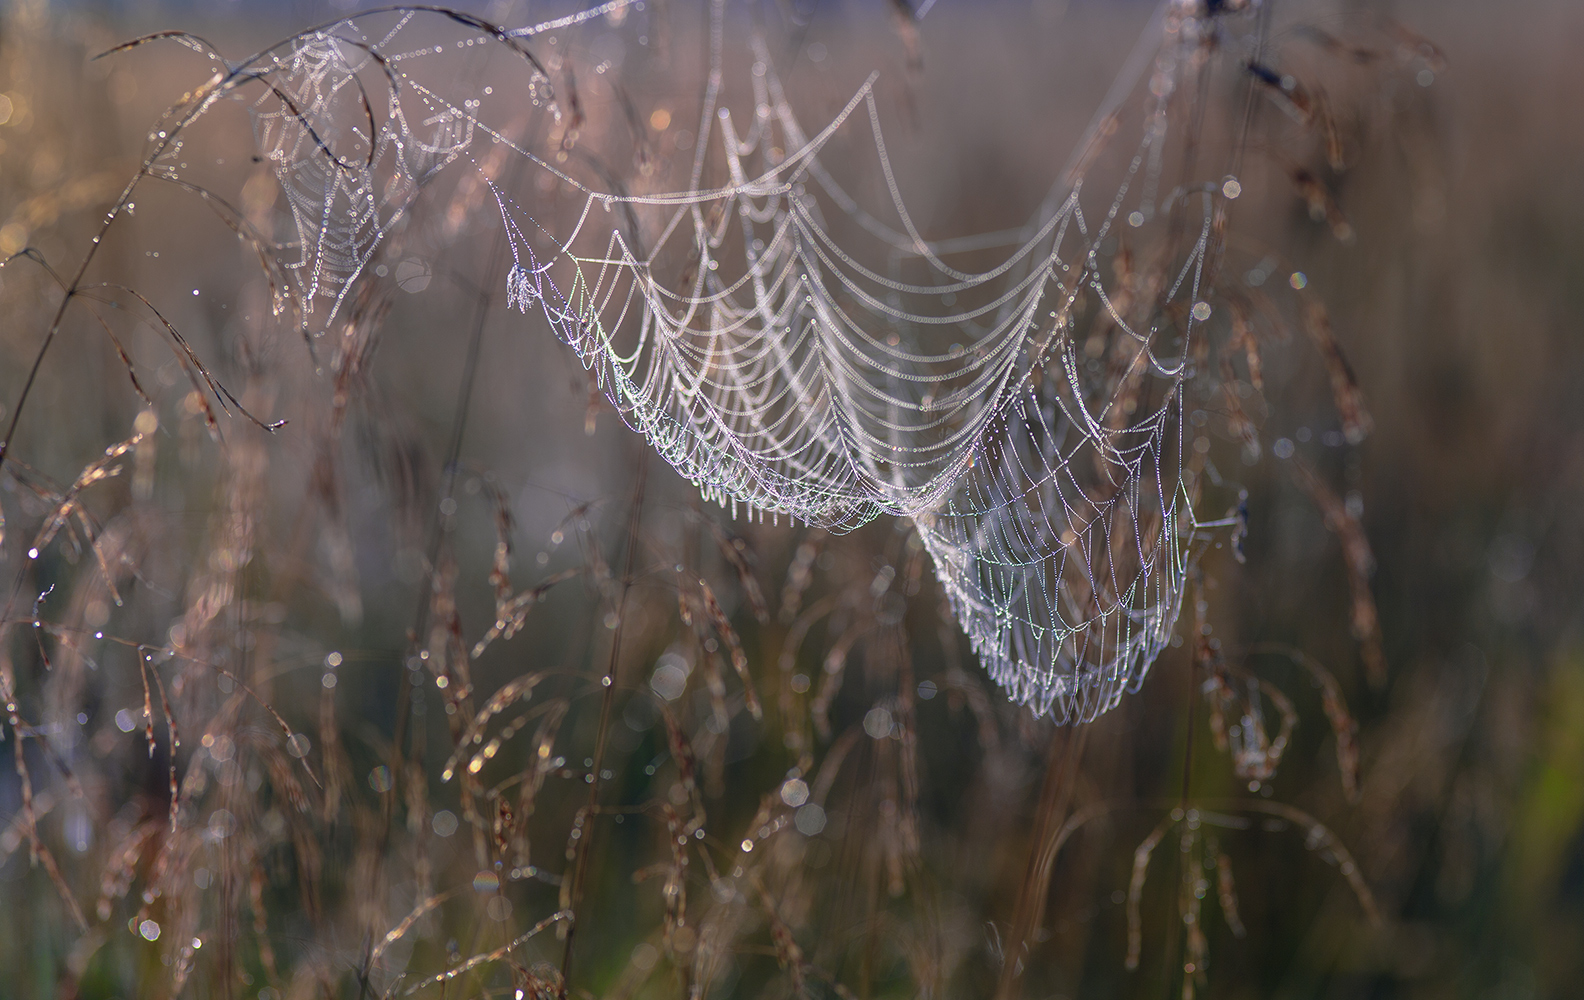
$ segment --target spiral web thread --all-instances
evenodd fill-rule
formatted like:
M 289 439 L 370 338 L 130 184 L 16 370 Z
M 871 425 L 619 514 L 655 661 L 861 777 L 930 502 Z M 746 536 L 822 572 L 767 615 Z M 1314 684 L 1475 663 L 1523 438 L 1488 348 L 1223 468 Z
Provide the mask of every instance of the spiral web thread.
M 446 164 L 505 153 L 519 161 L 514 181 L 482 168 L 511 241 L 507 304 L 542 318 L 573 348 L 625 420 L 706 495 L 733 509 L 847 531 L 885 513 L 913 520 L 954 610 L 987 670 L 1014 700 L 1063 721 L 1090 721 L 1136 687 L 1176 626 L 1197 528 L 1182 436 L 1184 386 L 1205 363 L 1226 204 L 1220 183 L 1197 183 L 1191 173 L 1195 120 L 1211 50 L 1253 27 L 1253 16 L 1206 15 L 1200 5 L 1171 0 L 1160 9 L 1057 186 L 1025 229 L 944 241 L 924 240 L 908 212 L 892 169 L 871 78 L 832 121 L 813 134 L 802 127 L 765 47 L 755 42 L 747 111 L 723 101 L 724 3 L 711 8 L 711 60 L 688 185 L 678 192 L 632 193 L 620 184 L 587 185 L 484 110 L 475 90 L 449 100 L 422 70 L 444 47 L 402 47 L 420 15 L 408 13 L 377 38 L 352 19 L 301 37 L 253 65 L 271 87 L 254 105 L 255 134 L 287 194 L 298 236 L 297 289 L 305 314 L 325 299 L 332 317 L 379 244 L 428 180 Z M 889 202 L 871 214 L 822 158 L 832 135 L 865 127 Z M 534 178 L 581 192 L 581 211 L 553 219 L 534 215 Z M 553 123 L 564 113 L 535 62 L 532 103 Z M 481 32 L 480 46 L 534 38 L 575 18 L 528 29 Z M 388 108 L 377 116 L 364 79 L 372 72 L 389 82 Z M 1086 190 L 1108 161 L 1117 161 L 1103 198 Z M 1141 247 L 1142 269 L 1114 246 L 1119 235 Z M 707 167 L 725 182 L 705 186 Z

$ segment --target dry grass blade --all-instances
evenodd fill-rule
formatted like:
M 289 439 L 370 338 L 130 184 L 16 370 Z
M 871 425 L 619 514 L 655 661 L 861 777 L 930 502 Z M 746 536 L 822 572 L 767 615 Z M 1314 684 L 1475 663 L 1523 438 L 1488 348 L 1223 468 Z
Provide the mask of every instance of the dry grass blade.
M 88 932 L 89 924 L 70 886 L 66 881 L 52 852 L 38 838 L 35 830 L 33 834 L 35 855 L 37 861 L 45 870 L 73 921 L 81 932 Z
M 411 995 L 426 987 L 446 983 L 484 964 L 499 961 L 511 952 L 552 925 L 571 918 L 572 914 L 569 910 L 561 910 L 535 924 L 531 929 L 515 938 L 507 944 L 490 952 L 474 955 L 458 966 L 445 972 L 434 975 L 415 984 L 407 990 L 405 995 Z
M 722 659 L 718 653 L 705 646 L 700 652 L 701 672 L 710 701 L 712 717 L 711 721 L 712 733 L 718 735 L 726 733 L 729 727 L 731 714 L 727 705 Z M 708 756 L 711 795 L 719 776 L 718 759 L 721 755 L 713 752 L 714 747 L 706 741 L 706 752 Z M 713 744 L 718 745 L 724 741 L 716 739 Z
M 1334 401 L 1341 419 L 1344 437 L 1351 444 L 1360 444 L 1373 428 L 1373 421 L 1367 409 L 1355 374 L 1334 334 L 1326 307 L 1317 299 L 1310 297 L 1305 304 L 1305 329 L 1324 358 L 1331 383 Z
M 497 539 L 488 579 L 496 594 L 497 624 L 506 619 L 505 607 L 512 597 L 510 570 L 514 521 L 508 499 L 502 491 L 495 486 L 491 476 L 486 475 L 480 480 L 491 498 Z
M 1329 669 L 1300 650 L 1280 644 L 1258 644 L 1250 649 L 1250 653 L 1270 653 L 1285 656 L 1309 672 L 1321 689 L 1322 707 L 1331 727 L 1336 745 L 1336 756 L 1343 790 L 1349 801 L 1356 801 L 1358 796 L 1358 779 L 1359 753 L 1357 741 L 1358 723 L 1349 710 L 1339 682 Z
M 688 850 L 690 828 L 684 826 L 679 815 L 668 802 L 661 805 L 667 837 L 670 862 L 665 868 L 666 875 L 662 890 L 664 905 L 663 943 L 668 953 L 674 954 L 675 934 L 686 923 L 687 899 L 686 890 L 689 861 Z
M 31 553 L 34 557 L 43 550 L 78 509 L 77 496 L 88 487 L 119 475 L 122 470 L 116 462 L 136 447 L 146 436 L 140 431 L 129 438 L 106 449 L 102 457 L 85 467 L 60 499 L 52 516 L 44 523 L 31 546 Z
M 1230 857 L 1223 851 L 1216 851 L 1217 889 L 1221 912 L 1224 919 L 1234 936 L 1240 939 L 1245 937 L 1247 932 L 1240 918 L 1238 906 L 1238 900 Z
M 1286 114 L 1305 127 L 1312 125 L 1315 111 L 1314 102 L 1308 91 L 1293 76 L 1280 73 L 1270 67 L 1251 59 L 1245 65 L 1246 71 L 1260 86 L 1269 99 Z
M 473 659 L 479 658 L 491 643 L 498 639 L 510 640 L 524 627 L 529 611 L 542 600 L 547 592 L 558 584 L 579 575 L 581 569 L 571 568 L 554 574 L 539 584 L 514 596 L 509 595 L 509 579 L 504 584 L 508 589 L 508 595 L 504 599 L 497 595 L 496 621 L 480 640 L 473 646 L 470 654 Z M 502 548 L 497 545 L 497 559 Z M 492 572 L 492 581 L 496 578 Z
M 233 408 L 258 428 L 274 433 L 287 425 L 285 420 L 265 421 L 248 410 L 228 388 L 213 375 L 187 340 L 153 303 L 141 293 L 124 285 L 106 282 L 96 286 L 82 286 L 83 289 L 104 288 L 123 292 L 140 302 L 154 317 L 172 341 L 172 348 L 194 388 L 199 393 L 206 419 L 212 432 L 218 434 L 218 424 L 207 400 L 202 395 L 202 387 L 206 385 L 228 414 Z
M 554 744 L 570 706 L 564 698 L 551 703 L 535 734 L 531 766 L 519 792 L 518 806 L 516 813 L 514 840 L 517 852 L 517 867 L 527 867 L 531 860 L 531 846 L 528 837 L 528 822 L 535 813 L 537 798 L 548 775 L 554 770 L 555 760 L 552 756 Z
M 99 921 L 107 921 L 111 915 L 113 901 L 125 896 L 135 875 L 138 864 L 142 859 L 146 847 L 161 825 L 151 820 L 135 825 L 114 849 L 101 874 L 100 894 L 95 909 Z
M 1304 830 L 1306 847 L 1337 867 L 1347 881 L 1370 923 L 1378 927 L 1383 926 L 1383 919 L 1374 896 L 1352 856 L 1340 839 L 1327 827 L 1309 814 L 1285 803 L 1252 800 L 1239 803 L 1242 808 L 1280 818 L 1293 823 Z
M 782 624 L 790 625 L 797 619 L 805 594 L 812 583 L 814 566 L 825 534 L 821 533 L 807 538 L 800 543 L 788 568 L 785 583 L 782 591 L 779 618 Z
M 388 932 L 372 950 L 366 964 L 372 968 L 388 948 L 402 938 L 412 927 L 423 916 L 462 891 L 465 887 L 458 887 L 424 898 L 405 918 Z
M 1279 688 L 1262 682 L 1243 671 L 1238 671 L 1247 691 L 1241 725 L 1234 727 L 1230 741 L 1235 773 L 1241 778 L 1260 785 L 1275 778 L 1298 718 L 1296 710 L 1290 699 Z M 1262 697 L 1270 700 L 1282 716 L 1281 729 L 1273 739 L 1266 730 L 1261 701 Z
M 342 790 L 351 783 L 351 763 L 341 739 L 341 730 L 335 711 L 335 687 L 322 687 L 320 702 L 320 751 L 325 770 L 324 803 L 323 819 L 327 822 L 332 820 L 342 805 Z
M 13 736 L 14 764 L 21 786 L 24 827 L 30 846 L 30 856 L 33 863 L 43 867 L 79 929 L 86 932 L 89 925 L 70 887 L 63 876 L 53 854 L 38 834 L 38 812 L 35 807 L 32 781 L 24 756 L 24 736 L 19 726 L 8 669 L 4 675 L 6 682 L 2 693 L 6 702 Z
M 71 916 L 81 930 L 89 930 L 89 925 L 64 876 L 60 875 L 60 865 L 55 864 L 55 857 L 38 834 L 38 810 L 33 802 L 33 778 L 29 772 L 22 748 L 24 737 L 16 713 L 16 696 L 11 678 L 10 664 L 5 663 L 6 670 L 0 670 L 0 696 L 5 700 L 6 710 L 11 726 L 11 746 L 16 763 L 16 775 L 22 786 L 22 819 L 33 864 L 42 865 Z
M 448 781 L 455 775 L 457 763 L 469 747 L 483 743 L 483 729 L 490 719 L 518 701 L 528 699 L 536 686 L 547 675 L 543 672 L 537 672 L 516 679 L 499 688 L 486 702 L 459 737 L 456 749 L 448 759 L 442 773 L 442 781 Z M 475 775 L 482 766 L 482 755 L 475 755 L 469 764 L 468 772 Z
M 685 581 L 685 568 L 680 562 L 677 566 L 677 582 L 678 616 L 683 625 L 691 628 L 694 624 L 692 609 Z
M 795 668 L 798 654 L 809 630 L 822 618 L 834 610 L 837 605 L 836 596 L 828 596 L 812 604 L 792 621 L 786 633 L 777 666 L 783 673 L 790 674 Z
M 583 805 L 575 813 L 567 834 L 564 857 L 568 863 L 559 888 L 559 905 L 562 910 L 572 914 L 572 907 L 575 901 L 575 880 L 570 875 L 575 869 L 575 865 L 581 854 L 580 850 L 589 831 L 589 818 L 594 815 L 596 806 Z M 569 937 L 572 927 L 568 925 L 561 933 Z
M 1324 140 L 1328 165 L 1333 172 L 1340 173 L 1347 169 L 1346 153 L 1340 127 L 1323 93 L 1317 93 L 1317 121 Z
M 1257 460 L 1261 454 L 1261 443 L 1255 426 L 1242 407 L 1238 393 L 1239 384 L 1236 379 L 1230 359 L 1223 356 L 1221 360 L 1222 382 L 1222 394 L 1226 406 L 1230 433 L 1242 442 L 1247 458 Z
M 1388 16 L 1382 16 L 1380 20 L 1387 31 L 1396 39 L 1397 43 L 1413 57 L 1420 59 L 1434 72 L 1443 72 L 1447 66 L 1447 60 L 1440 48 L 1420 34 L 1411 30 L 1400 22 Z
M 1241 296 L 1228 296 L 1228 302 L 1233 334 L 1228 344 L 1229 349 L 1243 349 L 1250 383 L 1257 392 L 1264 392 L 1263 363 L 1259 347 L 1259 339 L 1248 302 Z
M 667 742 L 669 753 L 678 770 L 678 781 L 687 799 L 694 805 L 695 817 L 687 832 L 701 828 L 703 823 L 703 808 L 698 796 L 696 778 L 697 768 L 696 757 L 691 744 L 683 730 L 680 722 L 668 705 L 662 704 L 661 709 L 666 728 Z
M 1358 801 L 1358 782 L 1359 754 L 1357 743 L 1357 723 L 1348 710 L 1339 685 L 1333 676 L 1317 663 L 1306 658 L 1306 662 L 1321 680 L 1323 709 L 1333 730 L 1339 774 L 1345 795 L 1349 801 Z
M 803 954 L 790 929 L 778 914 L 775 900 L 771 897 L 759 873 L 754 871 L 751 878 L 770 928 L 772 941 L 778 965 L 788 973 L 793 997 L 804 997 L 807 989 L 805 974 Z
M 1293 466 L 1298 480 L 1321 510 L 1327 527 L 1340 541 L 1348 572 L 1351 595 L 1351 625 L 1365 661 L 1366 675 L 1372 687 L 1380 690 L 1387 678 L 1387 667 L 1381 647 L 1381 634 L 1377 611 L 1370 584 L 1375 565 L 1373 553 L 1360 521 L 1306 463 L 1297 460 Z
M 1235 708 L 1235 696 L 1229 683 L 1230 679 L 1219 651 L 1211 646 L 1207 637 L 1201 635 L 1195 644 L 1198 671 L 1203 678 L 1201 691 L 1210 709 L 1208 722 L 1214 745 L 1218 751 L 1228 752 L 1230 747 L 1227 721 L 1227 717 Z
M 1190 815 L 1189 832 L 1185 835 L 1182 851 L 1183 874 L 1179 882 L 1179 911 L 1184 931 L 1182 1000 L 1192 1000 L 1197 988 L 1205 985 L 1208 962 L 1208 939 L 1203 929 L 1202 902 L 1208 890 L 1199 849 L 1201 842 Z
M 770 620 L 768 605 L 763 591 L 753 570 L 754 556 L 747 540 L 729 532 L 712 518 L 704 518 L 717 544 L 718 549 L 731 565 L 736 573 L 745 598 L 756 620 L 761 624 L 767 624 Z
M 829 740 L 831 731 L 829 709 L 841 687 L 848 658 L 855 643 L 874 626 L 867 618 L 850 625 L 826 654 L 822 668 L 823 679 L 810 709 L 817 731 L 822 739 Z
M 1299 195 L 1305 201 L 1309 215 L 1316 222 L 1325 222 L 1330 229 L 1334 238 L 1343 243 L 1351 243 L 1355 238 L 1355 231 L 1326 185 L 1306 168 L 1294 166 L 1289 169 L 1290 179 Z
M 1139 967 L 1142 947 L 1142 916 L 1140 906 L 1149 863 L 1153 852 L 1169 829 L 1179 821 L 1180 813 L 1175 813 L 1162 820 L 1135 850 L 1127 900 L 1128 946 L 1125 967 L 1131 972 Z
M 216 665 L 188 656 L 182 656 L 190 663 L 207 669 L 224 678 L 236 687 L 268 714 L 284 735 L 287 748 L 297 759 L 316 788 L 323 787 L 308 761 L 308 738 L 292 729 L 289 723 L 249 685 L 245 683 L 233 673 Z M 135 647 L 141 656 L 145 647 L 139 645 Z M 182 655 L 168 648 L 162 652 Z
M 176 772 L 176 764 L 177 752 L 181 746 L 179 736 L 166 692 L 163 680 L 151 662 L 151 655 L 143 658 L 144 670 L 153 677 L 160 700 L 162 713 L 167 727 L 167 735 L 170 743 L 168 762 L 169 823 L 172 833 L 177 829 L 180 800 Z M 149 722 L 149 736 L 152 741 L 152 720 Z M 147 699 L 147 689 L 145 685 L 145 699 Z M 152 755 L 152 743 L 150 750 Z
M 719 603 L 713 590 L 705 579 L 700 578 L 698 583 L 708 615 L 715 630 L 727 646 L 732 665 L 743 685 L 746 706 L 755 720 L 763 719 L 763 711 L 748 666 L 748 658 L 739 637 Z M 768 621 L 768 611 L 765 616 L 761 621 Z

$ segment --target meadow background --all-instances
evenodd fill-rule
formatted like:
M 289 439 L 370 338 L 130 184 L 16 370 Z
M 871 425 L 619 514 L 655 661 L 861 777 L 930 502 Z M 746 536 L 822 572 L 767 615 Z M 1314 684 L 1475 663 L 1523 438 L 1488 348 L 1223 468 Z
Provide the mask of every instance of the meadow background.
M 1190 671 L 1192 643 L 1164 653 L 1140 692 L 1080 732 L 1037 721 L 989 684 L 951 619 L 911 532 L 886 518 L 848 535 L 739 520 L 701 500 L 599 401 L 572 353 L 505 303 L 498 214 L 459 181 L 422 200 L 343 330 L 316 352 L 274 316 L 255 255 L 191 193 L 150 186 L 99 256 L 103 278 L 138 288 L 251 412 L 290 423 L 275 434 L 222 414 L 212 435 L 183 365 L 148 319 L 79 310 L 46 358 L 0 475 L 7 701 L 0 786 L 0 996 L 396 996 L 501 948 L 558 911 L 578 913 L 570 948 L 558 924 L 421 995 L 556 996 L 569 953 L 573 994 L 606 997 L 1566 997 L 1584 973 L 1584 337 L 1583 91 L 1574 84 L 1584 16 L 1570 3 L 1281 4 L 1282 23 L 1339 30 L 1387 13 L 1445 54 L 1431 78 L 1344 67 L 1351 163 L 1334 188 L 1357 239 L 1340 244 L 1292 192 L 1263 191 L 1247 230 L 1285 249 L 1324 296 L 1375 421 L 1360 446 L 1327 443 L 1337 421 L 1323 367 L 1298 336 L 1269 348 L 1263 441 L 1293 440 L 1361 523 L 1371 547 L 1386 683 L 1372 687 L 1350 625 L 1349 575 L 1336 532 L 1282 459 L 1249 466 L 1248 562 L 1216 550 L 1202 564 L 1209 620 L 1289 693 L 1298 722 L 1277 774 L 1252 793 L 1217 748 Z M 872 69 L 911 199 L 941 232 L 1016 225 L 1044 194 L 1150 12 L 1145 4 L 941 2 L 902 30 L 888 5 L 784 2 L 732 10 L 728 88 L 750 26 L 763 24 L 810 119 L 840 107 Z M 183 27 L 238 56 L 345 10 L 312 5 L 13 3 L 0 7 L 0 254 L 27 249 L 68 277 L 140 159 L 150 125 L 213 70 L 173 43 L 90 59 L 143 32 Z M 644 154 L 661 173 L 692 154 L 677 138 L 702 86 L 703 15 L 681 0 L 648 0 L 656 34 L 621 68 L 652 132 Z M 48 270 L 24 257 L 0 268 L 0 419 L 8 422 L 60 293 Z M 246 216 L 266 219 L 276 204 L 240 110 L 192 140 Z M 528 676 L 537 688 L 488 723 L 515 733 L 469 778 L 441 779 L 460 727 L 498 691 Z M 1185 778 L 1194 807 L 1224 817 L 1251 800 L 1295 810 L 1186 839 L 1178 826 L 1156 848 L 1134 907 L 1135 851 L 1182 800 Z M 1291 649 L 1329 667 L 1358 725 L 1358 795 L 1346 795 L 1324 697 Z M 143 436 L 35 560 L 26 553 L 78 475 L 136 428 Z M 465 656 L 495 620 L 499 566 L 515 593 L 552 580 L 512 638 Z M 585 83 L 589 133 L 628 127 L 614 89 Z M 1031 859 L 1069 816 L 1085 817 L 1044 870 Z M 511 24 L 552 14 L 502 2 L 477 12 Z M 1351 857 L 1380 914 L 1373 923 L 1340 866 Z M 730 659 L 738 649 L 765 710 L 758 722 Z M 1131 909 L 1140 914 L 1138 969 L 1127 969 Z M 1199 977 L 1182 973 L 1186 948 L 1209 958 Z M 568 211 L 559 191 L 540 189 L 546 214 Z M 598 49 L 593 29 L 563 43 Z

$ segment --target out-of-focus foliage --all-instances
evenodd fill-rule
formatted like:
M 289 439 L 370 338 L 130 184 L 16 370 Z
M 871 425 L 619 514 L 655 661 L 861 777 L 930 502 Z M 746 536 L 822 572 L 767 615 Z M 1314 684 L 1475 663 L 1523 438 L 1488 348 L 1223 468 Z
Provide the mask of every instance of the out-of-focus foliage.
M 1566 997 L 1584 968 L 1584 653 L 1579 633 L 1584 441 L 1579 103 L 1570 75 L 1584 23 L 1565 5 L 1417 5 L 1389 11 L 1278 3 L 1266 28 L 1274 84 L 1204 92 L 1207 108 L 1259 100 L 1233 232 L 1244 296 L 1269 284 L 1325 306 L 1261 315 L 1225 392 L 1190 398 L 1184 423 L 1207 440 L 1205 481 L 1247 489 L 1193 563 L 1175 635 L 1140 691 L 1090 725 L 1063 729 L 1007 702 L 971 653 L 911 524 L 884 517 L 848 535 L 732 517 L 653 457 L 546 323 L 507 309 L 507 248 L 487 175 L 547 224 L 582 211 L 577 190 L 478 148 L 422 191 L 323 334 L 308 341 L 277 303 L 251 233 L 288 231 L 289 207 L 240 100 L 205 118 L 170 163 L 206 190 L 147 180 L 112 228 L 38 375 L 0 469 L 3 719 L 0 729 L 0 996 L 556 996 L 649 997 L 1319 996 Z M 747 106 L 756 29 L 808 122 L 830 121 L 872 73 L 888 151 L 928 237 L 1017 227 L 1032 216 L 1142 31 L 1148 10 L 1042 3 L 972 6 L 940 0 L 919 20 L 879 6 L 734 6 L 724 22 L 723 100 Z M 342 11 L 53 8 L 19 1 L 0 13 L 0 253 L 33 252 L 0 268 L 0 426 L 9 423 L 63 292 L 172 106 L 190 106 L 217 64 L 172 42 L 89 58 L 147 30 L 189 27 L 234 59 Z M 650 0 L 529 39 L 561 101 L 545 161 L 631 185 L 690 172 L 709 47 L 706 7 Z M 888 202 L 866 130 L 838 133 L 826 155 L 856 199 Z M 1353 372 L 1374 432 L 1351 436 L 1337 364 Z M 480 89 L 523 67 L 478 57 L 452 78 Z M 551 16 L 503 2 L 479 13 L 506 25 Z M 454 21 L 435 29 L 438 45 L 473 41 L 478 28 Z M 289 423 L 270 434 L 237 409 Z M 1104 247 L 1108 281 L 1126 242 Z

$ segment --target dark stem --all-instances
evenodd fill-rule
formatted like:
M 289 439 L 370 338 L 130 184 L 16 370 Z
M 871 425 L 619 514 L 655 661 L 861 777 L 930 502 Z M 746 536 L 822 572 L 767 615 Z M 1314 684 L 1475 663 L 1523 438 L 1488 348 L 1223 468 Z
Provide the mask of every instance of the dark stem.
M 626 624 L 625 605 L 631 585 L 648 470 L 647 452 L 643 452 L 639 465 L 625 541 L 624 567 L 615 610 L 617 617 L 607 668 L 601 680 L 603 689 L 596 747 L 587 803 L 585 807 L 583 836 L 579 838 L 569 902 L 571 918 L 568 924 L 561 967 L 559 1000 L 566 1000 L 569 992 L 574 942 L 578 925 L 578 908 L 582 897 L 595 825 L 593 821 L 597 807 L 608 728 L 613 706 L 623 632 Z

